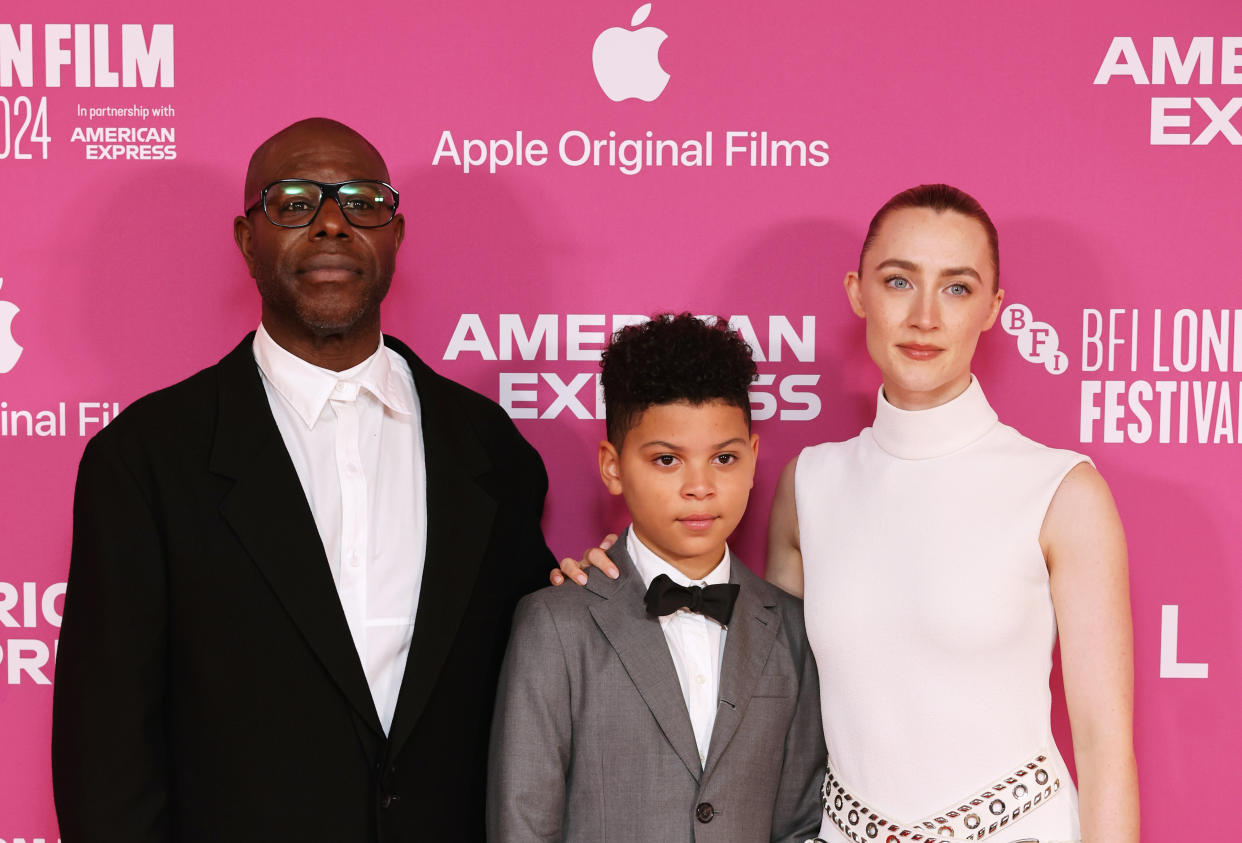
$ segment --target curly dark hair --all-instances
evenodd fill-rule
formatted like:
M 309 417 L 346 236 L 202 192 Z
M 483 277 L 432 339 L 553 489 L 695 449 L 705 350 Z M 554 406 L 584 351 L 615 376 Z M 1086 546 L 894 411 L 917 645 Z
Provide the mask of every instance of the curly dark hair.
M 659 313 L 647 322 L 622 328 L 615 333 L 601 357 L 601 378 L 606 408 L 607 438 L 619 452 L 626 435 L 637 423 L 642 413 L 651 406 L 681 402 L 697 405 L 718 401 L 742 409 L 749 428 L 751 417 L 748 387 L 758 374 L 750 346 L 722 317 L 710 324 L 688 313 Z

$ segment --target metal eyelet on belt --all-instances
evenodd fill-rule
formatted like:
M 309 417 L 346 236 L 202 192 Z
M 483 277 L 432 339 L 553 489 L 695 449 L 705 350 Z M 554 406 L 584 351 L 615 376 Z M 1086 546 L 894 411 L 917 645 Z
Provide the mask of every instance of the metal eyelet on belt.
M 820 792 L 827 819 L 853 843 L 868 843 L 882 840 L 886 843 L 951 843 L 960 836 L 970 840 L 990 838 L 1001 828 L 1018 821 L 1026 814 L 1037 808 L 1060 789 L 1060 780 L 1052 775 L 1051 770 L 1041 766 L 1048 758 L 1040 755 L 1020 767 L 1009 776 L 993 780 L 993 784 L 953 807 L 932 814 L 908 826 L 892 820 L 872 805 L 865 806 L 848 791 L 832 770 L 831 758 Z M 1027 776 L 1041 784 L 1034 794 L 1021 780 Z M 1039 843 L 1039 838 L 1025 838 L 1013 843 Z M 995 821 L 984 822 L 984 809 Z

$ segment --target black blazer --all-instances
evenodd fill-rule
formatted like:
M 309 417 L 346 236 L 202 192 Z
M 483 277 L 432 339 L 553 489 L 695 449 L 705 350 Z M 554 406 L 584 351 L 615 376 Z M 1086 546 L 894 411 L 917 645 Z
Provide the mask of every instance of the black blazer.
M 541 459 L 495 403 L 434 373 L 402 343 L 384 339 L 410 363 L 420 401 L 426 458 L 428 525 L 426 561 L 413 637 L 389 737 L 382 732 L 308 503 L 271 413 L 252 352 L 252 334 L 215 366 L 136 402 L 90 441 L 81 460 L 75 496 L 72 555 L 55 678 L 52 754 L 56 804 L 64 843 L 84 841 L 325 841 L 482 841 L 487 743 L 496 684 L 516 600 L 541 585 L 554 562 L 539 527 L 548 482 Z

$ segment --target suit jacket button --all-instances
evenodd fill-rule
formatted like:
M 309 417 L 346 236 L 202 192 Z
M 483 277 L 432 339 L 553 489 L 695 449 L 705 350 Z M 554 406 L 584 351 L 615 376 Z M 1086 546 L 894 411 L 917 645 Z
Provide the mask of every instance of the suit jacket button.
M 391 794 L 385 794 L 380 801 L 380 806 L 385 809 L 389 807 L 392 803 L 394 798 Z
M 698 821 L 702 823 L 707 823 L 711 821 L 715 814 L 713 806 L 710 803 L 704 802 L 699 804 L 696 808 L 695 814 Z

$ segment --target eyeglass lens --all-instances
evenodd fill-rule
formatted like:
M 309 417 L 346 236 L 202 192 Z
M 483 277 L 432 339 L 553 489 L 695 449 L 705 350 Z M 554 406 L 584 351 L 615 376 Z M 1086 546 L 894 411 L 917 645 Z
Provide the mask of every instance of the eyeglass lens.
M 391 189 L 379 182 L 354 182 L 338 186 L 336 193 L 336 200 L 345 216 L 352 224 L 362 227 L 379 227 L 391 221 L 395 213 L 395 197 Z M 313 219 L 323 199 L 323 192 L 317 183 L 295 181 L 278 183 L 269 187 L 266 194 L 265 211 L 276 225 L 295 227 L 306 225 Z

